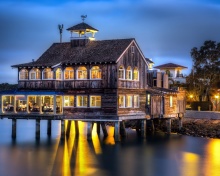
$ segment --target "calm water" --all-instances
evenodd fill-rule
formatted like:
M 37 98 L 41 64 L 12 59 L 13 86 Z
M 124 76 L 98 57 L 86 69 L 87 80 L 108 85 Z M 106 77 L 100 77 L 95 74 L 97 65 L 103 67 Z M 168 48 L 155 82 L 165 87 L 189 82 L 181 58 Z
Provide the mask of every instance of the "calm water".
M 113 128 L 109 127 L 109 137 L 103 139 L 102 135 L 98 136 L 93 130 L 93 141 L 86 141 L 86 124 L 81 122 L 79 125 L 80 129 L 80 134 L 78 138 L 74 136 L 74 124 L 72 124 L 71 131 L 71 136 L 63 141 L 60 140 L 60 121 L 53 121 L 52 126 L 52 134 L 49 138 L 46 133 L 46 121 L 41 121 L 41 137 L 39 141 L 35 140 L 35 121 L 31 120 L 18 120 L 17 125 L 17 138 L 13 141 L 11 138 L 11 120 L 5 119 L 0 120 L 0 176 L 36 176 L 73 175 L 118 176 L 140 176 L 144 175 L 153 176 L 200 176 L 204 175 L 211 176 L 220 176 L 220 139 L 209 139 L 181 136 L 174 134 L 169 136 L 163 135 L 152 136 L 143 141 L 136 136 L 135 130 L 127 129 L 128 135 L 127 139 L 120 143 L 115 143 L 113 137 Z

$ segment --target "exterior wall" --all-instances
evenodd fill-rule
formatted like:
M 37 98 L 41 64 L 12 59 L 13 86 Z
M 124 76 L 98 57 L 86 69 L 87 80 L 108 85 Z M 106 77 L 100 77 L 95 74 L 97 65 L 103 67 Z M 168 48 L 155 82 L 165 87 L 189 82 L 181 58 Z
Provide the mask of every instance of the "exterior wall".
M 164 117 L 176 117 L 177 111 L 177 95 L 175 94 L 173 95 L 166 95 L 164 98 Z M 171 108 L 170 103 L 170 96 L 172 96 L 173 101 L 172 106 Z

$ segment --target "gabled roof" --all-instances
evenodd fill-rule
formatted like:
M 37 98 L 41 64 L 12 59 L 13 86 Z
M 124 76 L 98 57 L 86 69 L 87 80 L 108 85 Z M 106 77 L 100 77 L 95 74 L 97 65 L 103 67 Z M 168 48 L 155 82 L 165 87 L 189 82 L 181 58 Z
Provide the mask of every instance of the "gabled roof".
M 88 30 L 91 31 L 89 30 L 96 31 L 97 33 L 98 30 L 92 27 L 86 23 L 82 22 L 82 23 L 75 25 L 67 29 L 69 31 L 75 31 L 84 30 Z
M 71 43 L 70 42 L 66 43 L 55 43 L 46 51 L 42 54 L 42 56 L 34 62 L 32 62 L 21 64 L 11 66 L 14 67 L 35 67 L 46 66 L 51 67 L 58 64 L 73 64 L 98 63 L 105 63 L 116 62 L 118 59 L 134 39 L 130 38 L 132 39 L 125 39 L 107 40 L 95 41 L 91 41 L 84 46 L 80 47 L 71 47 Z
M 187 67 L 176 64 L 172 63 L 169 63 L 161 65 L 153 67 L 159 69 L 168 68 L 183 68 L 183 69 L 187 68 Z
M 145 58 L 147 62 L 154 64 L 152 63 L 154 63 L 151 59 L 147 58 Z

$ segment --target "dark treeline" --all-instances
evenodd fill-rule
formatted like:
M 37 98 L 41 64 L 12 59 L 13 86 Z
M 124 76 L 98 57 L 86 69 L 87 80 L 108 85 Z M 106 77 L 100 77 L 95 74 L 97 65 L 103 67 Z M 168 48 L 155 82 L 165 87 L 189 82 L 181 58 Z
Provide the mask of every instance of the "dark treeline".
M 3 83 L 1 83 L 0 86 L 0 91 L 5 90 L 10 90 L 17 89 L 17 86 L 19 85 L 15 84 Z

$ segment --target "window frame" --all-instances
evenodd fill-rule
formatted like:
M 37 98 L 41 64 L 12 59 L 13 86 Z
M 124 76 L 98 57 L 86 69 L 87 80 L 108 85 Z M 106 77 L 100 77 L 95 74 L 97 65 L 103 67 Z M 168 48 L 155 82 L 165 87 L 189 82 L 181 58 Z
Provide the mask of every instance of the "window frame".
M 74 69 L 71 67 L 66 67 L 64 71 L 64 80 L 74 80 Z M 68 78 L 66 78 L 66 72 L 68 74 Z M 72 78 L 70 78 L 71 76 L 70 77 L 71 73 L 72 71 Z M 67 70 L 67 68 L 72 68 L 69 70 Z
M 77 80 L 87 80 L 88 78 L 88 71 L 86 67 L 84 66 L 80 66 L 79 68 L 78 66 L 77 73 Z M 82 72 L 82 76 L 84 71 L 86 74 L 86 76 L 82 78 L 79 78 L 79 72 Z M 85 68 L 87 70 L 78 70 L 81 68 Z
M 62 80 L 62 69 L 61 68 L 57 68 L 55 71 L 55 79 L 58 80 Z M 57 78 L 57 74 L 59 77 L 60 78 Z M 58 71 L 59 71 L 59 72 L 58 73 Z
M 29 75 L 29 80 L 40 80 L 41 79 L 40 75 L 41 77 L 41 72 L 38 68 L 34 68 L 30 70 Z M 34 79 L 32 79 L 32 74 L 34 74 Z M 39 77 L 40 78 L 37 78 L 37 74 Z
M 52 69 L 51 68 L 45 68 L 42 72 L 42 80 L 53 80 L 54 73 Z M 48 73 L 48 72 L 53 75 L 50 76 L 53 78 L 45 78 L 44 74 Z M 44 70 L 49 70 L 50 69 L 50 71 L 46 71 Z
M 169 106 L 172 107 L 173 107 L 173 97 L 174 96 L 170 95 L 169 100 Z
M 131 95 L 130 94 L 126 95 L 126 100 L 125 100 L 126 108 L 132 108 L 133 107 L 133 96 Z M 129 100 L 128 97 L 132 98 Z M 128 104 L 128 103 L 130 103 Z M 130 105 L 129 104 L 130 104 Z
M 92 108 L 101 108 L 101 96 L 99 95 L 90 95 L 90 101 L 89 106 Z M 92 99 L 93 97 L 98 98 L 99 96 L 100 100 L 99 99 L 100 102 L 100 106 L 92 106 Z M 97 101 L 95 98 L 95 105 Z
M 131 66 L 128 66 L 126 70 L 126 79 L 128 80 L 132 80 L 132 70 Z
M 139 108 L 140 106 L 140 102 L 139 95 L 134 95 L 133 100 L 133 107 L 135 108 Z M 137 97 L 137 102 L 135 104 L 135 97 Z M 137 103 L 137 107 L 136 105 Z
M 100 79 L 98 80 L 102 79 L 102 71 L 99 66 L 92 66 L 92 68 L 90 70 L 90 79 L 95 80 Z M 95 75 L 99 75 L 100 73 L 100 78 L 94 77 L 96 78 L 92 78 L 93 72 L 93 71 L 96 72 Z M 95 67 L 97 67 L 97 69 L 92 69 Z
M 73 95 L 64 95 L 63 100 L 64 102 L 63 102 L 63 107 L 74 107 L 74 98 L 76 98 Z M 70 97 L 73 97 L 73 105 L 69 105 L 72 104 L 70 103 Z M 65 101 L 66 99 L 65 98 L 67 98 L 67 101 L 69 101 L 67 106 L 65 105 Z M 67 97 L 68 97 L 68 98 Z
M 76 98 L 76 107 L 81 108 L 87 108 L 88 106 L 88 96 L 86 95 L 77 95 Z M 84 102 L 80 102 L 83 104 L 83 106 L 79 106 L 78 103 L 78 97 L 83 97 L 82 101 L 84 101 L 85 97 L 86 99 L 86 107 L 85 105 L 84 107 Z
M 135 81 L 139 81 L 139 70 L 136 66 L 133 70 L 133 80 Z M 135 70 L 137 73 L 137 79 L 135 79 Z
M 125 70 L 123 66 L 121 66 L 123 65 L 119 66 L 118 73 L 118 78 L 122 80 L 126 79 L 125 78 Z M 123 77 L 119 77 L 122 75 L 120 74 L 121 72 Z
M 125 108 L 125 95 L 119 95 L 118 98 L 118 107 L 121 108 Z M 120 105 L 120 97 L 124 98 L 123 99 L 123 103 L 121 107 Z
M 24 68 L 20 70 L 19 73 L 19 80 L 28 80 L 29 78 L 28 79 L 29 74 L 28 76 L 28 70 Z M 20 78 L 23 76 L 24 76 L 24 78 Z M 24 70 L 24 73 L 22 73 L 23 72 Z M 21 72 L 22 74 L 21 76 Z

